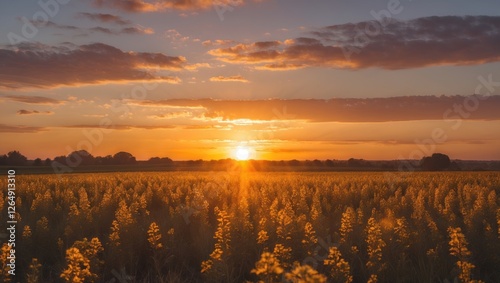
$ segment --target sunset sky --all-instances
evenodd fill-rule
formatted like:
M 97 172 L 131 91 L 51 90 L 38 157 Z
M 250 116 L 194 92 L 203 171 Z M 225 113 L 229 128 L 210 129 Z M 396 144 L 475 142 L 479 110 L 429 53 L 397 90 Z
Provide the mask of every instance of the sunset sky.
M 238 146 L 250 148 L 250 158 L 275 160 L 290 159 L 419 159 L 434 152 L 446 153 L 453 159 L 500 160 L 500 2 L 492 0 L 467 1 L 393 0 L 374 1 L 296 0 L 177 0 L 84 0 L 42 0 L 38 1 L 2 1 L 0 14 L 0 155 L 15 149 L 32 159 L 66 155 L 74 150 L 85 149 L 95 156 L 113 154 L 119 151 L 128 151 L 140 160 L 155 156 L 167 156 L 175 160 L 234 158 Z

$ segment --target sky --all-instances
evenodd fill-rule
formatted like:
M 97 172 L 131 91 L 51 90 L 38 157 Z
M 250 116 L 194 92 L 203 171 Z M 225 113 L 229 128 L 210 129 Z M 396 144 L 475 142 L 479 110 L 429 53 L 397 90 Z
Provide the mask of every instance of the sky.
M 130 152 L 140 160 L 155 156 L 169 157 L 175 160 L 236 158 L 238 148 L 248 149 L 250 158 L 272 160 L 361 158 L 371 160 L 418 159 L 436 152 L 448 154 L 452 159 L 500 160 L 500 2 L 492 0 L 465 1 L 389 0 L 380 1 L 288 0 L 176 0 L 41 0 L 37 1 L 2 1 L 0 12 L 0 155 L 16 149 L 29 158 L 51 158 L 83 149 L 95 156 L 103 156 L 122 151 Z

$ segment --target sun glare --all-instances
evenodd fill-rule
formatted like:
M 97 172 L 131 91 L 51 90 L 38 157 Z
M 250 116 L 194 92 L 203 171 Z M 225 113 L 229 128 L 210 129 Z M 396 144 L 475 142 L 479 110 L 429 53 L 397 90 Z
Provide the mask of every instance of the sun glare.
M 248 160 L 250 155 L 250 151 L 248 147 L 240 146 L 238 147 L 237 148 L 235 154 L 237 159 L 242 161 L 244 160 Z

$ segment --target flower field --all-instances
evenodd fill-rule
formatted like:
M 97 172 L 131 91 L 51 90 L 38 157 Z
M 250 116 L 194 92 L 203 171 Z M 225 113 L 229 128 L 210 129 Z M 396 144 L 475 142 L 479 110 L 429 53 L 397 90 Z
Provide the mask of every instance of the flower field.
M 59 178 L 52 175 L 18 175 L 16 181 L 17 210 L 16 277 L 11 279 L 2 267 L 0 282 L 282 282 L 500 282 L 500 172 L 382 173 L 274 173 L 235 171 L 227 172 L 109 173 L 64 175 Z M 7 193 L 3 192 L 0 209 L 3 220 L 7 214 Z M 5 267 L 8 251 L 7 244 L 3 244 L 0 261 Z M 0 228 L 5 232 L 7 221 L 1 221 Z M 7 188 L 7 180 L 1 180 L 2 187 Z

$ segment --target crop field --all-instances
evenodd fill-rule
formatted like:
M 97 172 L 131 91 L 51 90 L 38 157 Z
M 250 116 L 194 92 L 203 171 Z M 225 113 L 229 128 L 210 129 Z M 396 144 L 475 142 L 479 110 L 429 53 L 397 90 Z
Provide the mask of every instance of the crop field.
M 59 178 L 53 175 L 20 175 L 16 177 L 16 271 L 15 282 L 323 282 L 500 282 L 500 172 L 382 173 L 377 172 L 335 173 L 272 173 L 236 171 L 227 172 L 104 173 L 63 175 Z M 10 282 L 6 267 L 9 248 L 5 240 L 1 238 L 2 243 L 0 282 Z M 2 220 L 7 214 L 7 194 L 4 190 L 0 206 Z M 2 233 L 8 228 L 5 220 L 0 225 Z M 8 187 L 5 177 L 0 183 L 3 188 Z

